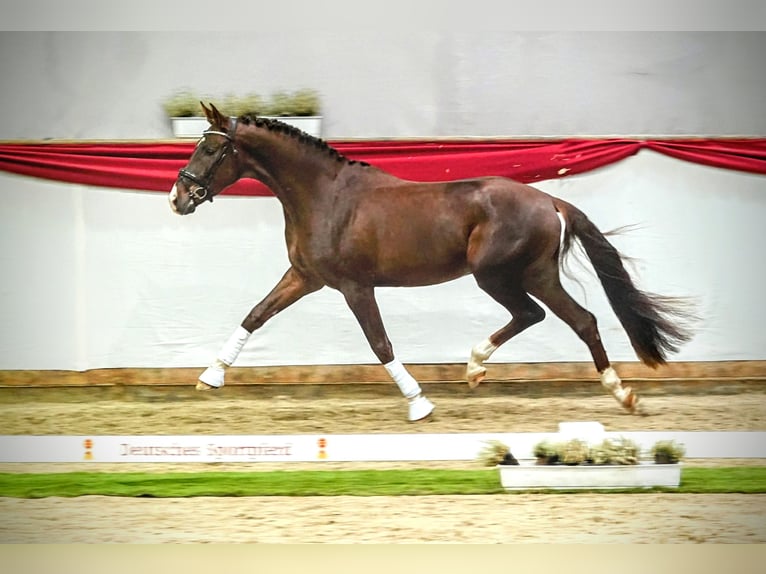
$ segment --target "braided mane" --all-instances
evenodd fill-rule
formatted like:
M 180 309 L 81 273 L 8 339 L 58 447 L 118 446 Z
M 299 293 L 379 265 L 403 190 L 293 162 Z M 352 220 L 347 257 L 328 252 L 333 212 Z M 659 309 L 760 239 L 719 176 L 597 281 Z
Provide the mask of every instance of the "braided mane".
M 369 166 L 370 164 L 360 161 L 349 159 L 320 138 L 310 135 L 296 127 L 275 119 L 249 115 L 239 116 L 238 121 L 246 125 L 251 125 L 271 131 L 284 134 L 294 139 L 303 145 L 313 146 L 317 150 L 324 152 L 337 161 L 342 161 L 352 165 L 357 164 L 363 166 Z

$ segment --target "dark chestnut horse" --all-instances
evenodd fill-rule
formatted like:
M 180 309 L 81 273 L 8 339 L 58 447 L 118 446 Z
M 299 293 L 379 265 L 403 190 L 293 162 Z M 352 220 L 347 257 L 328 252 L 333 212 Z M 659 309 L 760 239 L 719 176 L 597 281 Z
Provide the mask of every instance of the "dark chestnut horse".
M 342 293 L 376 355 L 409 402 L 409 420 L 418 420 L 429 416 L 435 406 L 421 393 L 421 388 L 395 356 L 382 321 L 374 294 L 375 286 L 419 286 L 437 284 L 472 273 L 481 288 L 509 311 L 512 320 L 472 349 L 465 374 L 471 388 L 479 384 L 487 373 L 483 364 L 498 347 L 545 317 L 545 311 L 530 296 L 536 297 L 575 331 L 588 347 L 602 383 L 627 410 L 634 411 L 638 397 L 627 387 L 623 387 L 604 350 L 594 316 L 578 304 L 560 284 L 560 261 L 576 238 L 584 248 L 639 359 L 652 368 L 665 362 L 667 352 L 675 352 L 690 334 L 676 322 L 683 315 L 676 300 L 638 291 L 622 264 L 621 256 L 585 214 L 571 204 L 526 185 L 499 176 L 438 183 L 408 182 L 367 164 L 348 160 L 327 144 L 279 121 L 250 117 L 230 118 L 202 105 L 211 126 L 204 134 L 186 167 L 181 170 L 169 198 L 172 211 L 186 216 L 240 178 L 255 178 L 269 187 L 284 206 L 286 243 L 291 266 L 270 293 L 253 308 L 200 377 L 197 387 L 206 390 L 224 385 L 224 372 L 235 360 L 250 334 L 279 312 L 306 295 L 328 285 Z

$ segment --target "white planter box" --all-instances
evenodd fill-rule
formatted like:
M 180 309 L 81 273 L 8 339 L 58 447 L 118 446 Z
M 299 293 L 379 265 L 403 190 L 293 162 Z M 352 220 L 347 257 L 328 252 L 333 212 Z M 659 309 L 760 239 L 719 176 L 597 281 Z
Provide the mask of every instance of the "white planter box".
M 171 119 L 171 124 L 174 136 L 178 138 L 200 138 L 203 132 L 209 128 L 209 123 L 205 117 L 175 117 Z M 315 137 L 321 137 L 321 130 L 322 116 L 306 116 L 304 117 L 276 117 L 270 119 L 276 119 L 293 126 Z
M 173 117 L 171 120 L 171 124 L 174 136 L 178 138 L 200 138 L 202 134 L 205 130 L 209 129 L 210 125 L 207 119 L 203 117 Z
M 532 461 L 521 461 L 519 466 L 498 465 L 502 486 L 507 490 L 559 489 L 565 490 L 584 489 L 611 489 L 664 487 L 677 488 L 680 483 L 681 464 L 656 464 L 652 462 L 641 462 L 636 465 L 618 465 L 614 466 L 578 465 L 574 466 L 560 465 L 537 465 Z

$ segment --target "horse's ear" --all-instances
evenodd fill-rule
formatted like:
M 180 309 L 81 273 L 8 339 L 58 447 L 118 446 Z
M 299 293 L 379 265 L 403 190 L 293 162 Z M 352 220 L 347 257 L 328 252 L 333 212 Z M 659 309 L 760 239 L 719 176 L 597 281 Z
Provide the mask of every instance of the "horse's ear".
M 226 127 L 228 123 L 228 119 L 211 103 L 209 104 L 210 108 L 206 107 L 204 103 L 200 101 L 200 104 L 205 113 L 206 118 L 212 127 L 219 129 Z
M 199 102 L 202 108 L 209 123 L 213 124 L 213 112 L 205 106 L 205 104 L 201 101 Z
M 214 104 L 210 103 L 210 110 L 205 109 L 207 118 L 211 125 L 219 129 L 224 128 L 228 125 L 228 118 L 221 113 L 215 106 Z

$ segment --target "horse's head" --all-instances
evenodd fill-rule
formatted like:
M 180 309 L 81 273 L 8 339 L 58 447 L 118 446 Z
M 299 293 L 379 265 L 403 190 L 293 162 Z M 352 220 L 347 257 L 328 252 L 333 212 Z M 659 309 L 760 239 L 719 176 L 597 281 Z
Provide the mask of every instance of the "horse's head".
M 204 132 L 186 167 L 182 168 L 169 196 L 170 207 L 175 213 L 186 215 L 194 212 L 197 206 L 206 201 L 212 201 L 215 196 L 239 178 L 236 145 L 234 140 L 237 122 L 235 118 L 224 117 L 211 103 L 210 109 L 200 102 L 211 128 Z

